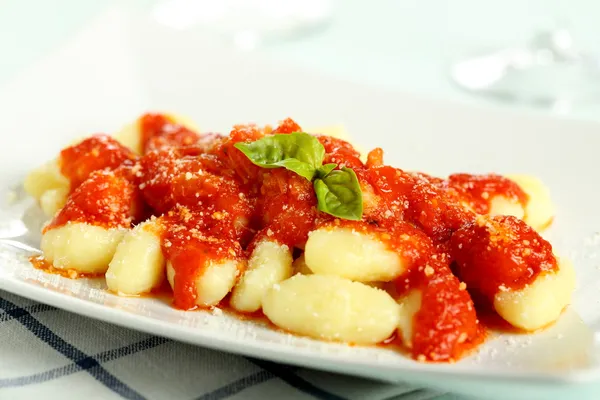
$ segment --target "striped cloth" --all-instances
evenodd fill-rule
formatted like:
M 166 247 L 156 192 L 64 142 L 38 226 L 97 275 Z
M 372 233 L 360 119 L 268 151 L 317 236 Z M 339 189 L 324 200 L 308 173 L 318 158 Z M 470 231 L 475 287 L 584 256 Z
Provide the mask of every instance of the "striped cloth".
M 0 399 L 120 399 L 200 399 L 204 400 L 231 399 L 324 399 L 425 400 L 429 399 L 446 400 L 451 398 L 430 390 L 413 388 L 407 385 L 393 385 L 282 365 L 260 360 L 232 355 L 189 345 L 127 329 L 70 313 L 4 292 L 0 290 Z

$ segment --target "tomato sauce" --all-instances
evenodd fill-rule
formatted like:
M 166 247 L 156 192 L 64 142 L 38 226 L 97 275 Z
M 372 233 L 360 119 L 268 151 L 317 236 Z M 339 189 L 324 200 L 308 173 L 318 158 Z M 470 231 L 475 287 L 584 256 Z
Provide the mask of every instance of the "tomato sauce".
M 515 290 L 520 289 L 533 282 L 540 273 L 557 270 L 557 261 L 553 253 L 551 244 L 540 236 L 536 231 L 521 220 L 512 216 L 497 216 L 493 217 L 479 216 L 477 220 L 463 227 L 453 235 L 451 242 L 451 251 L 456 262 L 458 275 L 469 285 L 479 290 L 482 294 L 490 299 L 500 290 Z
M 179 205 L 185 206 L 191 209 L 201 209 L 207 206 L 213 206 L 222 211 L 232 214 L 241 219 L 248 220 L 253 212 L 255 205 L 255 199 L 251 198 L 245 187 L 237 180 L 229 176 L 218 175 L 215 172 L 226 167 L 208 156 L 204 157 L 189 155 L 182 155 L 180 150 L 171 148 L 158 151 L 152 151 L 141 159 L 140 183 L 139 187 L 145 200 L 157 213 L 162 214 Z
M 324 135 L 316 135 L 319 141 L 325 149 L 326 154 L 323 162 L 324 164 L 335 163 L 341 168 L 343 166 L 354 169 L 357 174 L 364 170 L 364 166 L 360 158 L 360 153 L 354 149 L 354 148 L 351 144 L 344 140 Z
M 160 114 L 155 114 L 149 113 L 142 116 L 139 121 L 139 127 L 141 138 L 142 149 L 144 154 L 154 150 L 159 150 L 163 148 L 191 146 L 197 143 L 200 139 L 200 135 L 182 125 L 176 123 L 171 117 Z
M 416 175 L 388 166 L 379 166 L 368 169 L 368 178 L 375 188 L 377 193 L 383 200 L 383 218 L 387 215 L 395 219 L 402 218 L 410 221 L 418 226 L 437 243 L 449 240 L 453 232 L 475 217 L 475 214 L 466 209 L 449 193 L 422 174 Z
M 251 162 L 241 151 L 235 148 L 235 144 L 241 142 L 252 142 L 261 139 L 265 135 L 264 130 L 259 129 L 256 125 L 251 124 L 247 125 L 235 125 L 228 137 L 223 140 L 217 142 L 207 153 L 214 155 L 220 160 L 227 169 L 234 173 L 237 178 L 245 185 L 256 190 L 256 183 L 259 182 L 265 171 Z
M 105 169 L 115 169 L 125 163 L 132 165 L 136 157 L 133 152 L 120 144 L 119 142 L 107 135 L 98 134 L 84 140 L 78 144 L 69 147 L 61 151 L 59 159 L 60 170 L 63 175 L 69 179 L 71 190 L 74 190 L 90 176 L 92 172 Z
M 100 170 L 92 173 L 69 197 L 65 205 L 48 225 L 44 228 L 43 232 L 74 222 L 84 223 L 109 229 L 114 228 L 129 228 L 134 218 L 136 195 L 136 187 L 119 172 L 106 170 Z
M 73 269 L 63 269 L 55 267 L 41 256 L 31 256 L 29 259 L 30 263 L 37 269 L 41 270 L 45 272 L 62 276 L 70 279 L 91 278 L 95 278 L 103 276 L 104 274 L 81 273 Z
M 496 175 L 477 176 L 465 174 L 453 174 L 446 180 L 418 172 L 409 172 L 385 165 L 383 150 L 376 149 L 369 153 L 365 164 L 351 143 L 324 135 L 316 136 L 325 149 L 324 162 L 354 169 L 363 194 L 363 221 L 343 220 L 319 211 L 312 182 L 286 169 L 265 169 L 253 164 L 234 144 L 242 142 L 252 142 L 272 133 L 286 134 L 303 131 L 295 121 L 287 119 L 274 129 L 247 125 L 236 125 L 228 136 L 213 133 L 200 135 L 160 114 L 146 114 L 139 121 L 143 155 L 139 157 L 106 136 L 95 136 L 61 153 L 61 168 L 72 184 L 72 192 L 65 206 L 45 230 L 73 222 L 83 222 L 107 228 L 127 227 L 149 215 L 158 217 L 162 251 L 174 271 L 173 294 L 174 307 L 186 310 L 198 308 L 198 282 L 209 266 L 229 262 L 236 263 L 240 275 L 244 272 L 248 258 L 256 244 L 263 240 L 272 240 L 294 249 L 303 248 L 311 231 L 318 227 L 343 227 L 376 237 L 400 258 L 407 272 L 392 283 L 392 294 L 398 298 L 416 289 L 421 292 L 421 307 L 414 316 L 411 353 L 419 361 L 449 362 L 457 360 L 485 338 L 484 324 L 479 321 L 470 291 L 490 298 L 499 290 L 520 288 L 534 280 L 539 274 L 557 268 L 551 245 L 523 222 L 513 217 L 489 217 L 478 215 L 488 212 L 492 197 L 501 195 L 524 206 L 529 199 L 514 182 Z M 34 264 L 43 267 L 41 260 L 33 259 Z M 400 337 L 389 340 L 396 345 Z
M 447 181 L 448 186 L 458 192 L 471 209 L 480 214 L 486 214 L 490 212 L 491 202 L 497 196 L 501 196 L 510 201 L 521 205 L 525 210 L 528 200 L 528 195 L 514 182 L 502 176 L 494 174 L 480 175 L 465 174 L 463 173 L 450 175 Z
M 297 132 L 301 132 L 302 128 L 293 120 L 291 118 L 287 118 L 280 123 L 279 126 L 274 129 L 271 133 L 274 134 L 287 134 Z
M 173 290 L 174 307 L 187 310 L 196 308 L 197 291 L 196 283 L 208 266 L 228 261 L 234 261 L 238 263 L 241 273 L 245 264 L 245 254 L 238 240 L 233 220 L 230 216 L 211 207 L 201 210 L 192 210 L 179 205 L 175 210 L 169 212 L 159 219 L 162 252 L 170 263 L 175 272 Z
M 412 287 L 421 291 L 421 306 L 415 315 L 413 321 L 412 346 L 412 354 L 416 359 L 439 362 L 444 361 L 455 361 L 482 341 L 485 334 L 485 329 L 479 322 L 473 301 L 466 289 L 466 285 L 453 275 L 449 267 L 449 258 L 447 254 L 439 253 L 431 256 L 424 268 L 413 276 Z
M 308 238 L 308 233 L 314 229 L 318 213 L 316 197 L 313 188 L 312 183 L 290 171 L 283 169 L 275 169 L 263 176 L 258 203 L 258 214 L 261 218 L 259 225 L 263 227 L 254 240 L 254 245 L 264 239 L 274 240 L 291 248 L 303 245 Z

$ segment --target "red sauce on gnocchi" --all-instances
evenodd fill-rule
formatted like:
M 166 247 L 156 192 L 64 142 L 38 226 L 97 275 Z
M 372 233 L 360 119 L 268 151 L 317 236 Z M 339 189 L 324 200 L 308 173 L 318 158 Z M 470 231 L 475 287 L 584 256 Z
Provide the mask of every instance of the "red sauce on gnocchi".
M 482 341 L 485 330 L 478 318 L 469 289 L 491 298 L 499 290 L 517 290 L 532 282 L 538 275 L 558 268 L 550 244 L 522 221 L 513 217 L 488 217 L 491 199 L 500 195 L 524 208 L 529 198 L 516 183 L 497 175 L 453 174 L 446 180 L 385 165 L 381 148 L 370 151 L 365 163 L 351 144 L 343 140 L 323 135 L 315 136 L 324 149 L 323 165 L 333 163 L 335 169 L 352 168 L 362 192 L 362 218 L 352 221 L 336 217 L 320 209 L 319 200 L 311 181 L 290 170 L 282 168 L 261 168 L 236 147 L 236 143 L 251 143 L 273 134 L 290 134 L 303 131 L 295 121 L 287 119 L 274 129 L 247 125 L 235 126 L 229 135 L 199 134 L 160 114 L 146 114 L 138 121 L 143 154 L 138 156 L 107 136 L 94 136 L 64 150 L 60 158 L 61 171 L 70 180 L 72 192 L 65 206 L 54 218 L 45 231 L 73 222 L 82 222 L 107 228 L 126 228 L 150 215 L 157 218 L 162 251 L 172 270 L 174 307 L 186 310 L 197 308 L 197 281 L 209 266 L 227 262 L 236 263 L 240 277 L 256 244 L 268 239 L 293 249 L 303 249 L 312 231 L 325 227 L 341 227 L 374 237 L 398 256 L 407 271 L 390 283 L 394 296 L 401 298 L 414 290 L 420 291 L 420 306 L 412 318 L 413 328 L 410 351 L 415 358 L 424 361 L 454 361 Z
M 463 174 L 453 174 L 448 177 L 447 186 L 451 189 L 456 190 L 460 196 L 464 199 L 469 208 L 480 214 L 489 214 L 492 200 L 497 196 L 501 196 L 510 202 L 517 203 L 524 209 L 529 199 L 526 193 L 514 182 L 502 176 L 494 174 L 479 175 Z
M 111 170 L 115 169 L 123 164 L 127 165 L 131 165 L 131 161 L 135 159 L 135 154 L 130 150 L 108 135 L 99 134 L 88 138 L 75 145 L 69 147 L 61 151 L 59 158 L 59 163 L 62 174 L 69 179 L 71 190 L 74 190 L 90 176 L 92 172 L 107 169 Z
M 498 291 L 522 288 L 531 283 L 542 273 L 557 270 L 557 261 L 552 251 L 552 246 L 535 231 L 521 220 L 511 216 L 497 216 L 493 217 L 479 216 L 475 221 L 465 225 L 455 232 L 451 240 L 451 252 L 455 259 L 458 272 L 466 284 L 475 288 L 490 300 Z
M 413 286 L 421 290 L 421 307 L 414 317 L 414 329 L 412 340 L 412 350 L 417 358 L 435 361 L 451 361 L 458 360 L 465 352 L 481 342 L 484 336 L 483 327 L 479 323 L 474 304 L 466 289 L 466 285 L 453 275 L 449 267 L 450 259 L 448 254 L 433 254 L 423 269 L 418 271 L 413 277 Z
M 137 189 L 132 181 L 127 178 L 128 167 L 123 167 L 113 171 L 106 169 L 92 172 L 88 178 L 72 192 L 65 205 L 45 228 L 44 232 L 69 223 L 80 222 L 109 229 L 114 228 L 129 228 L 136 214 L 140 210 L 140 206 L 136 204 L 138 200 Z
M 165 148 L 189 146 L 198 142 L 200 138 L 199 134 L 181 125 L 174 122 L 173 118 L 160 114 L 145 114 L 139 121 L 141 136 L 141 144 L 144 153 Z

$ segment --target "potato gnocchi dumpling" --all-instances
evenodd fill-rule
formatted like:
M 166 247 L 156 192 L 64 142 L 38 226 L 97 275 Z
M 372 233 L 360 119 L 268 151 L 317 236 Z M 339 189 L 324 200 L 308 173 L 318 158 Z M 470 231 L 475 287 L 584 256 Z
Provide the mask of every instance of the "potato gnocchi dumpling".
M 48 190 L 69 188 L 69 182 L 67 178 L 63 176 L 60 170 L 60 167 L 56 159 L 55 159 L 35 169 L 26 176 L 24 183 L 24 187 L 28 194 L 29 194 L 36 199 L 39 200 L 44 193 Z
M 41 244 L 46 260 L 59 269 L 73 269 L 80 273 L 94 274 L 105 273 L 119 243 L 131 224 L 131 207 L 134 189 L 131 183 L 122 177 L 110 171 L 96 171 L 70 195 L 65 206 L 55 215 L 51 222 L 44 227 Z
M 399 314 L 398 327 L 402 340 L 403 344 L 409 348 L 412 348 L 414 318 L 416 313 L 420 310 L 422 301 L 422 292 L 418 289 L 412 289 L 406 294 L 398 299 L 399 309 Z
M 42 195 L 39 200 L 40 206 L 44 212 L 46 216 L 51 217 L 55 215 L 59 210 L 63 208 L 67 201 L 69 192 L 68 188 L 60 188 L 52 189 L 45 191 Z
M 122 127 L 120 131 L 113 134 L 113 137 L 122 144 L 137 154 L 142 154 L 143 151 L 142 146 L 142 137 L 139 126 L 139 118 L 137 120 Z
M 126 162 L 132 163 L 132 153 L 109 136 L 98 134 L 78 141 L 62 150 L 58 158 L 33 171 L 26 179 L 24 184 L 25 190 L 38 200 L 42 209 L 46 215 L 52 217 L 65 205 L 69 194 L 80 186 L 93 172 L 101 170 L 114 170 Z
M 528 199 L 526 193 L 515 182 L 504 176 L 496 174 L 472 174 L 461 173 L 450 175 L 446 181 L 439 182 L 443 187 L 447 187 L 453 194 L 457 195 L 463 205 L 470 210 L 476 213 L 493 216 L 500 215 L 510 215 L 522 219 L 525 213 L 524 211 Z
M 570 260 L 560 259 L 558 265 L 558 270 L 544 273 L 534 281 L 523 288 L 515 290 L 511 289 L 502 290 L 494 296 L 493 303 L 495 309 L 501 317 L 515 327 L 528 331 L 534 331 L 547 326 L 556 320 L 571 300 L 572 293 L 575 287 L 575 272 Z
M 397 328 L 400 314 L 398 305 L 387 292 L 367 286 L 361 283 L 334 276 L 312 275 L 295 275 L 268 290 L 263 300 L 263 312 L 274 324 L 290 332 L 315 338 L 357 344 L 375 344 L 389 338 Z
M 324 227 L 311 232 L 305 248 L 305 261 L 310 270 L 315 274 L 332 275 L 363 282 L 380 281 L 389 281 L 400 276 L 406 272 L 406 267 L 396 252 L 392 251 L 379 238 L 348 228 L 336 228 Z
M 105 134 L 96 134 L 62 150 L 59 158 L 59 162 L 61 173 L 69 179 L 70 186 L 71 190 L 75 190 L 92 175 L 95 171 L 108 170 L 115 170 L 120 167 L 124 168 L 133 165 L 135 156 L 129 149 L 123 146 L 113 138 Z
M 112 136 L 122 144 L 138 154 L 143 154 L 144 149 L 143 136 L 144 136 L 141 127 L 141 122 L 145 115 L 137 119 L 133 122 L 124 126 L 121 130 Z M 170 113 L 168 114 L 160 114 L 172 123 L 175 124 L 180 125 L 194 132 L 199 132 L 198 126 L 190 118 L 180 115 Z
M 517 201 L 509 199 L 504 196 L 495 196 L 490 200 L 489 213 L 490 216 L 504 215 L 508 215 L 516 217 L 516 218 L 523 219 L 525 215 L 525 210 L 523 206 Z
M 98 274 L 106 272 L 109 264 L 115 253 L 117 247 L 127 230 L 119 228 L 108 229 L 83 223 L 69 223 L 47 231 L 42 235 L 41 246 L 45 259 L 55 267 L 62 270 L 72 269 L 84 274 Z
M 195 281 L 195 289 L 196 305 L 203 307 L 207 307 L 217 305 L 230 291 L 233 287 L 239 274 L 240 266 L 239 260 L 221 260 L 219 261 L 209 261 L 208 265 L 198 271 Z M 175 279 L 177 279 L 177 274 L 171 263 L 167 261 L 167 278 L 172 288 L 175 288 Z
M 458 274 L 466 282 L 467 286 L 477 290 L 491 301 L 499 315 L 516 327 L 527 330 L 536 330 L 556 320 L 569 301 L 574 288 L 574 274 L 570 263 L 563 261 L 561 266 L 552 252 L 552 246 L 534 230 L 522 221 L 510 216 L 498 216 L 490 218 L 481 216 L 474 224 L 463 227 L 452 236 L 451 251 L 456 261 Z
M 155 219 L 138 225 L 133 229 L 126 233 L 123 239 L 119 244 L 106 272 L 106 280 L 109 290 L 122 295 L 139 295 L 150 291 L 160 286 L 165 276 L 165 259 L 162 253 L 159 220 Z
M 312 272 L 306 263 L 304 253 L 303 253 L 292 263 L 293 269 L 293 274 L 297 274 L 297 273 L 305 275 L 309 275 L 313 273 Z
M 269 240 L 265 240 L 256 245 L 249 260 L 247 269 L 233 290 L 231 300 L 231 305 L 235 310 L 243 312 L 254 312 L 260 310 L 265 293 L 274 285 L 290 277 L 293 271 L 292 264 L 293 260 L 291 251 L 288 246 L 283 245 Z
M 529 198 L 524 211 L 524 221 L 536 230 L 541 231 L 548 227 L 551 224 L 555 214 L 555 207 L 551 199 L 549 190 L 539 178 L 529 175 L 522 175 L 515 174 L 505 176 L 517 183 L 528 196 Z

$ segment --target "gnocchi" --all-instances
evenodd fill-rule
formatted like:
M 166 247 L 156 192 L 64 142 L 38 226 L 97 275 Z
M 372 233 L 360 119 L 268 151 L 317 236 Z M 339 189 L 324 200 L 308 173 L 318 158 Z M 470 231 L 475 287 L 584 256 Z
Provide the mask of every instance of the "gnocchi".
M 465 226 L 455 233 L 452 239 L 452 252 L 457 262 L 458 274 L 466 283 L 479 291 L 491 301 L 499 315 L 514 326 L 526 330 L 535 330 L 555 321 L 569 302 L 574 288 L 574 274 L 572 266 L 566 261 L 559 262 L 553 253 L 551 245 L 534 230 L 522 221 L 510 216 L 497 216 L 492 218 L 480 217 L 474 224 Z
M 75 142 L 70 146 L 62 150 L 58 158 L 38 168 L 28 175 L 24 184 L 25 190 L 36 199 L 47 216 L 52 217 L 66 204 L 69 194 L 76 189 L 90 177 L 93 172 L 103 170 L 113 170 L 119 167 L 124 163 L 132 160 L 132 153 L 122 146 L 118 142 L 106 135 L 99 134 Z
M 122 295 L 139 295 L 150 291 L 160 286 L 165 277 L 165 259 L 162 253 L 159 222 L 155 219 L 141 224 L 126 233 L 118 246 L 105 274 L 106 282 L 109 290 Z
M 58 160 L 52 160 L 29 173 L 25 179 L 24 184 L 24 188 L 28 194 L 37 200 L 39 200 L 46 191 L 56 189 L 69 189 L 69 181 L 61 172 Z
M 45 215 L 49 217 L 54 216 L 59 209 L 65 204 L 70 188 L 70 181 L 61 172 L 58 160 L 52 160 L 28 174 L 24 182 L 24 188 L 26 192 L 38 201 Z
M 528 196 L 529 198 L 524 211 L 524 221 L 536 230 L 541 231 L 550 225 L 555 213 L 555 207 L 550 196 L 549 190 L 538 177 L 527 175 L 507 175 L 507 177 L 519 185 Z
M 304 252 L 302 255 L 295 260 L 294 261 L 292 265 L 293 267 L 293 272 L 294 274 L 299 273 L 299 274 L 308 275 L 312 274 L 312 272 L 306 263 Z
M 40 206 L 44 212 L 45 216 L 51 217 L 55 215 L 59 210 L 63 208 L 67 201 L 68 196 L 69 192 L 66 187 L 64 188 L 57 188 L 48 190 L 43 193 L 39 199 Z
M 109 229 L 84 223 L 68 223 L 68 224 L 49 230 L 43 234 L 41 241 L 41 249 L 46 260 L 58 269 L 72 269 L 84 274 L 98 274 L 105 273 L 118 245 L 125 234 L 126 230 L 118 228 Z
M 396 252 L 392 251 L 386 247 L 385 243 L 373 236 L 345 228 L 320 228 L 311 233 L 305 247 L 305 262 L 311 271 L 316 274 L 334 275 L 349 279 L 363 282 L 380 281 L 390 281 L 406 272 L 406 267 Z
M 556 320 L 571 300 L 572 293 L 575 287 L 575 272 L 571 262 L 565 259 L 561 259 L 558 265 L 558 270 L 545 273 L 524 288 L 517 290 L 508 289 L 499 291 L 493 298 L 493 306 L 500 316 L 512 325 L 527 331 L 534 331 L 547 326 Z
M 106 272 L 117 246 L 130 226 L 131 221 L 132 187 L 130 182 L 110 171 L 97 171 L 71 194 L 65 205 L 44 228 L 41 243 L 41 248 L 47 260 L 55 267 L 61 269 L 73 269 L 80 273 L 96 274 Z
M 509 199 L 504 196 L 495 196 L 490 200 L 489 213 L 490 216 L 504 215 L 508 215 L 513 216 L 520 219 L 524 219 L 525 215 L 525 210 L 521 204 L 517 201 Z
M 133 122 L 128 124 L 121 128 L 121 130 L 112 136 L 122 144 L 138 154 L 143 154 L 144 149 L 143 148 L 141 121 L 143 117 L 140 117 Z M 196 124 L 189 118 L 181 115 L 171 114 L 163 114 L 164 117 L 171 122 L 185 127 L 193 131 L 198 132 L 199 130 Z
M 263 313 L 277 326 L 294 333 L 324 340 L 338 341 L 357 344 L 375 344 L 389 338 L 397 328 L 400 314 L 398 305 L 387 292 L 367 286 L 361 283 L 334 276 L 312 275 L 297 275 L 269 288 L 263 300 Z
M 39 264 L 82 274 L 104 274 L 108 289 L 120 296 L 139 296 L 167 284 L 172 288 L 174 307 L 184 310 L 218 307 L 226 302 L 236 314 L 262 312 L 274 325 L 286 331 L 311 338 L 362 345 L 377 344 L 396 337 L 417 361 L 451 362 L 483 341 L 485 326 L 480 323 L 473 299 L 491 303 L 496 313 L 514 327 L 532 332 L 555 321 L 570 301 L 575 284 L 574 268 L 568 260 L 555 258 L 551 245 L 536 232 L 551 224 L 555 211 L 547 188 L 537 178 L 525 175 L 451 174 L 446 180 L 418 172 L 408 172 L 385 164 L 383 149 L 360 152 L 346 140 L 348 135 L 341 125 L 312 129 L 310 135 L 291 119 L 283 120 L 275 129 L 248 124 L 234 126 L 229 135 L 214 133 L 200 134 L 192 121 L 173 114 L 144 114 L 113 136 L 95 135 L 78 141 L 63 150 L 57 158 L 31 172 L 24 181 L 25 188 L 52 220 L 44 227 L 41 243 L 44 258 Z
M 272 286 L 290 277 L 293 271 L 292 264 L 293 260 L 291 251 L 288 246 L 267 240 L 262 240 L 254 249 L 248 263 L 248 268 L 235 287 L 232 293 L 231 302 L 232 307 L 238 311 L 245 312 L 253 312 L 257 311 L 261 308 L 264 295 Z
M 420 310 L 422 302 L 422 292 L 418 289 L 413 289 L 399 299 L 398 298 L 399 310 L 398 329 L 401 335 L 403 344 L 409 348 L 413 348 L 413 333 L 414 331 L 413 326 L 416 313 Z
M 207 266 L 200 270 L 197 275 L 194 282 L 196 291 L 195 296 L 196 305 L 203 307 L 207 307 L 217 305 L 230 291 L 233 287 L 235 283 L 241 268 L 238 260 L 222 260 L 220 261 L 210 261 Z M 177 274 L 171 262 L 167 262 L 167 278 L 172 288 L 175 288 L 175 279 L 177 279 Z

